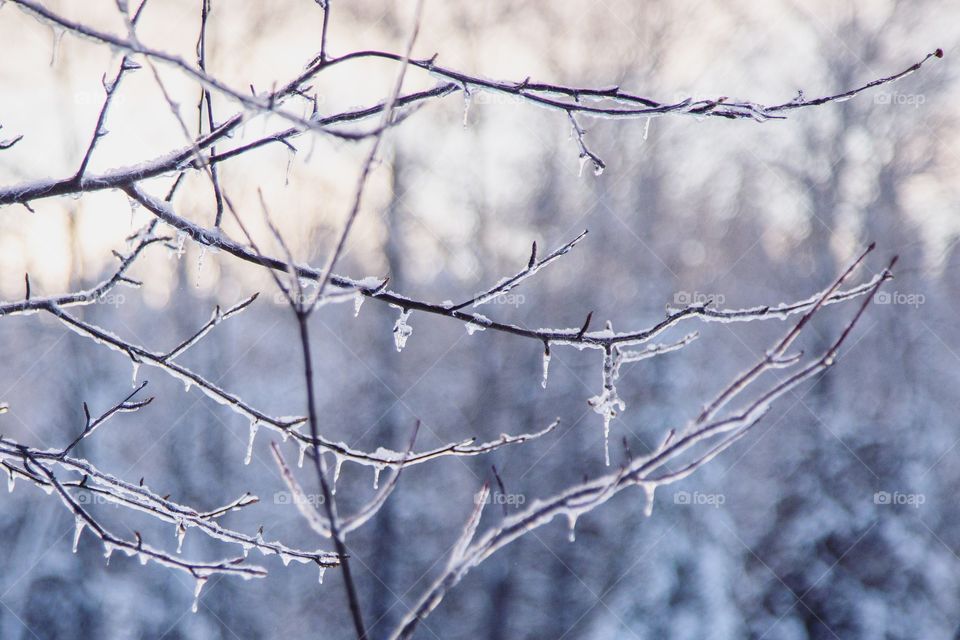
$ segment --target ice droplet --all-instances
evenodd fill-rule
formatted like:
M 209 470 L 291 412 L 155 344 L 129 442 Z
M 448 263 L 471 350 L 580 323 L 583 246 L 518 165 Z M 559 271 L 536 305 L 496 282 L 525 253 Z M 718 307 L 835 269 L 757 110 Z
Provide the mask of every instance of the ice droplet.
M 299 444 L 299 449 L 298 462 L 297 464 L 298 468 L 302 468 L 304 460 L 305 453 L 307 449 L 307 443 L 302 441 Z
M 199 602 L 199 598 L 202 590 L 207 580 L 207 577 L 199 577 L 196 582 L 194 594 L 194 600 L 191 609 L 192 613 L 197 613 L 198 609 Z
M 358 317 L 361 308 L 365 299 L 363 295 L 359 292 L 356 292 L 354 300 L 354 317 Z
M 601 176 L 604 170 L 604 166 L 596 162 L 594 162 L 594 166 L 593 173 L 594 176 Z
M 412 333 L 412 328 L 407 322 L 410 315 L 410 310 L 401 310 L 399 317 L 394 326 L 393 331 L 396 348 L 398 352 L 402 351 L 409 337 Z
M 586 154 L 581 154 L 579 157 L 579 164 L 578 177 L 583 177 L 583 172 L 587 162 L 588 162 L 589 158 Z
M 176 255 L 178 259 L 184 255 L 185 251 L 185 243 L 187 235 L 186 231 L 178 230 L 176 236 L 177 240 L 176 251 Z
M 57 63 L 61 44 L 65 31 L 64 29 L 57 28 L 53 27 L 52 30 L 53 37 L 52 38 L 52 44 L 50 61 L 49 66 L 52 67 Z
M 135 388 L 136 386 L 140 363 L 136 361 L 132 361 L 132 373 L 131 386 Z
M 244 465 L 249 465 L 252 459 L 253 447 L 256 434 L 259 428 L 259 420 L 255 420 L 250 421 L 249 432 L 249 438 L 244 461 Z
M 549 368 L 551 357 L 550 351 L 545 351 L 543 355 L 543 370 L 542 381 L 541 385 L 543 389 L 547 389 L 548 381 Z
M 380 475 L 384 468 L 383 464 L 379 464 L 375 466 L 373 486 L 374 490 L 378 489 Z
M 646 500 L 644 508 L 644 515 L 648 517 L 652 515 L 654 503 L 656 484 L 644 484 L 643 487 Z
M 72 551 L 75 555 L 77 553 L 79 541 L 84 528 L 86 526 L 84 521 L 78 514 L 75 521 L 75 529 L 73 541 Z
M 112 544 L 105 542 L 104 545 L 104 557 L 106 560 L 106 564 L 109 566 L 110 561 L 114 548 Z
M 463 118 L 462 124 L 464 128 L 467 128 L 469 124 L 468 116 L 472 101 L 472 95 L 469 90 L 465 85 L 463 88 L 464 103 Z
M 569 512 L 567 513 L 568 525 L 568 539 L 570 543 L 575 542 L 576 538 L 576 534 L 575 529 L 578 517 L 577 513 Z
M 326 567 L 321 566 L 320 568 L 319 566 L 319 584 L 323 585 L 323 582 L 326 570 Z
M 182 547 L 185 537 L 187 530 L 182 521 L 178 521 L 176 529 L 177 547 L 177 554 L 181 553 Z
M 15 476 L 12 468 L 7 468 L 8 476 L 7 483 L 8 493 L 12 493 L 15 487 Z
M 339 479 L 341 472 L 342 466 L 345 459 L 338 455 L 334 454 L 335 459 L 333 479 L 331 492 L 335 495 L 337 488 L 337 483 Z

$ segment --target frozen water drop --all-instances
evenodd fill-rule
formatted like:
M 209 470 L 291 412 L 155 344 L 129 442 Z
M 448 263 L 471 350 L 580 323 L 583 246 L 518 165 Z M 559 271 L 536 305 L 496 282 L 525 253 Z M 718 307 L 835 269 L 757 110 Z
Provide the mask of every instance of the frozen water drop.
M 412 333 L 412 328 L 407 322 L 410 315 L 410 310 L 401 310 L 399 317 L 394 326 L 393 331 L 396 349 L 399 353 L 405 347 L 407 340 Z
M 469 111 L 471 106 L 472 100 L 472 95 L 469 90 L 465 85 L 463 88 L 464 103 L 463 118 L 462 124 L 464 128 L 468 127 L 469 123 Z
M 187 530 L 182 521 L 177 524 L 176 532 L 177 544 L 177 554 L 181 553 L 182 547 L 185 537 Z
M 298 462 L 297 464 L 298 468 L 302 468 L 304 460 L 305 453 L 308 446 L 306 442 L 301 441 L 299 444 L 299 449 Z
M 575 542 L 576 538 L 576 531 L 575 531 L 578 515 L 572 512 L 567 512 L 568 526 L 568 538 L 569 542 Z
M 320 568 L 319 566 L 319 584 L 323 585 L 323 582 L 326 570 L 326 567 L 321 566 Z
M 359 292 L 356 292 L 354 300 L 354 317 L 358 317 L 361 308 L 365 299 L 363 295 Z
M 253 448 L 255 437 L 259 428 L 259 420 L 255 419 L 250 422 L 248 443 L 244 460 L 244 465 L 249 465 L 252 459 Z
M 384 466 L 380 464 L 375 466 L 373 485 L 374 490 L 378 489 L 380 475 L 383 470 Z
M 542 381 L 541 385 L 543 389 L 546 389 L 548 384 L 549 367 L 551 358 L 551 355 L 549 351 L 545 351 L 543 355 L 543 367 Z
M 643 487 L 646 500 L 644 508 L 644 515 L 648 517 L 652 515 L 654 503 L 656 484 L 644 484 Z
M 140 363 L 136 361 L 132 361 L 132 371 L 131 386 L 135 388 L 136 386 Z
M 207 580 L 207 577 L 199 577 L 196 582 L 194 594 L 194 598 L 191 610 L 195 614 L 198 610 L 199 600 L 201 592 Z
M 72 548 L 72 552 L 75 554 L 77 553 L 79 541 L 84 528 L 86 526 L 84 520 L 78 515 L 75 522 L 75 529 Z
M 52 67 L 56 65 L 59 55 L 61 44 L 65 31 L 66 30 L 54 27 L 52 30 L 53 37 L 52 38 L 52 44 L 50 61 L 49 66 Z
M 346 459 L 338 455 L 334 454 L 335 458 L 333 479 L 332 488 L 332 493 L 336 495 L 337 483 L 341 473 L 343 462 Z
M 585 154 L 579 155 L 579 164 L 578 177 L 582 177 L 584 169 L 590 157 Z

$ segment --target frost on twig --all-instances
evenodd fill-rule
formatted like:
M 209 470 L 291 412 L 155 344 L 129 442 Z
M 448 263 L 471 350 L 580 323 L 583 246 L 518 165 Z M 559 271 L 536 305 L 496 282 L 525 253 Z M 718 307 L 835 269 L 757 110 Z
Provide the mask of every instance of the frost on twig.
M 645 497 L 644 514 L 651 515 L 655 488 L 684 479 L 745 436 L 769 410 L 773 402 L 791 390 L 834 364 L 837 353 L 849 336 L 879 288 L 888 278 L 895 259 L 874 282 L 854 313 L 831 344 L 820 354 L 810 359 L 780 357 L 861 262 L 872 246 L 826 289 L 820 292 L 813 304 L 778 342 L 754 366 L 735 378 L 717 397 L 730 400 L 746 388 L 755 386 L 764 372 L 774 369 L 793 369 L 787 377 L 772 382 L 741 407 L 723 416 L 718 415 L 719 403 L 712 403 L 716 411 L 706 412 L 680 434 L 671 429 L 658 448 L 645 456 L 631 458 L 618 469 L 598 478 L 581 483 L 548 498 L 536 500 L 520 511 L 508 516 L 475 540 L 473 518 L 468 526 L 469 536 L 462 537 L 445 571 L 430 586 L 400 622 L 390 637 L 396 639 L 410 638 L 416 628 L 440 603 L 445 595 L 470 571 L 507 544 L 559 517 L 565 517 L 571 530 L 579 517 L 603 504 L 619 492 L 632 486 L 642 487 Z

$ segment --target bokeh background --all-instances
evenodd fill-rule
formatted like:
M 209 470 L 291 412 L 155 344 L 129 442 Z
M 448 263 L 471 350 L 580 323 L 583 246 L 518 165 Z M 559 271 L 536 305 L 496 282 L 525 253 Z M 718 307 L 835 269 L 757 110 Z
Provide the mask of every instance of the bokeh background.
M 493 94 L 452 95 L 428 104 L 387 137 L 341 271 L 355 277 L 390 275 L 393 289 L 433 301 L 467 298 L 524 265 L 533 239 L 546 250 L 590 229 L 583 244 L 484 314 L 532 327 L 579 326 L 587 312 L 621 330 L 653 324 L 679 296 L 711 296 L 734 308 L 805 298 L 825 285 L 862 245 L 878 242 L 871 269 L 899 253 L 896 279 L 870 309 L 833 370 L 785 398 L 756 430 L 700 473 L 660 493 L 651 517 L 644 517 L 642 491 L 625 492 L 577 523 L 575 543 L 560 519 L 505 548 L 464 580 L 419 630 L 421 638 L 955 638 L 960 628 L 960 447 L 960 341 L 958 337 L 960 134 L 956 64 L 960 6 L 944 0 L 845 2 L 745 1 L 428 2 L 414 55 L 485 77 L 626 88 L 659 100 L 727 95 L 765 103 L 832 94 L 905 68 L 938 46 L 947 54 L 915 75 L 842 103 L 794 112 L 787 121 L 763 122 L 668 117 L 645 121 L 585 121 L 590 147 L 608 163 L 603 175 L 579 174 L 578 151 L 565 116 Z M 496 465 L 513 500 L 532 500 L 604 471 L 601 420 L 585 402 L 601 390 L 599 353 L 555 347 L 547 389 L 541 389 L 541 347 L 491 330 L 470 335 L 455 321 L 413 313 L 408 346 L 398 354 L 391 332 L 397 311 L 369 300 L 354 319 L 352 304 L 325 306 L 313 319 L 323 433 L 361 448 L 402 448 L 416 419 L 424 421 L 418 449 L 464 438 L 535 431 L 560 416 L 562 427 L 539 441 L 478 458 L 446 459 L 411 469 L 378 517 L 350 541 L 368 619 L 380 638 L 438 573 L 472 506 L 472 496 Z M 193 582 L 181 574 L 118 556 L 106 567 L 98 541 L 86 534 L 72 555 L 73 519 L 55 498 L 21 482 L 0 500 L 0 638 L 351 638 L 340 577 L 331 571 L 319 586 L 315 568 L 263 559 L 271 575 L 258 581 L 210 580 L 193 615 Z M 185 356 L 184 363 L 274 415 L 300 414 L 305 404 L 295 323 L 265 273 L 187 242 L 183 256 L 153 248 L 132 272 L 145 286 L 78 311 L 84 318 L 152 349 L 171 348 L 204 322 L 213 308 L 261 291 L 259 300 Z M 247 421 L 154 370 L 140 369 L 155 400 L 145 411 L 117 417 L 81 449 L 100 468 L 204 510 L 252 490 L 262 503 L 226 517 L 225 525 L 308 548 L 319 544 L 296 512 L 276 497 L 283 489 L 262 430 L 246 467 Z M 102 99 L 101 74 L 116 71 L 118 52 L 50 29 L 8 3 L 0 9 L 0 120 L 5 138 L 24 134 L 17 146 L 0 153 L 0 183 L 71 175 L 82 157 Z M 37 447 L 64 446 L 82 428 L 82 401 L 104 410 L 131 388 L 131 362 L 38 315 L 0 320 L 1 432 Z M 219 166 L 224 188 L 268 248 L 256 193 L 259 187 L 297 258 L 321 265 L 344 218 L 366 145 L 305 134 L 294 140 L 298 153 L 274 144 Z M 0 299 L 20 299 L 27 271 L 38 295 L 61 292 L 99 281 L 129 234 L 150 218 L 118 191 L 0 210 Z M 619 390 L 628 407 L 612 424 L 612 441 L 645 452 L 759 355 L 786 326 L 775 320 L 743 325 L 682 325 L 673 337 L 698 328 L 702 338 L 681 351 L 624 368 Z M 318 50 L 321 12 L 311 1 L 212 0 L 208 70 L 232 86 L 265 88 L 294 76 Z M 135 164 L 183 145 L 183 134 L 147 69 L 125 79 L 90 170 Z M 403 48 L 412 2 L 333 2 L 330 52 Z M 331 69 L 313 83 L 322 113 L 381 101 L 397 69 L 387 62 L 356 62 Z M 142 41 L 192 60 L 199 24 L 199 1 L 150 0 L 138 29 Z M 174 530 L 104 506 L 98 513 L 119 532 L 175 549 Z M 179 213 L 207 226 L 213 222 L 213 194 L 202 175 L 192 175 L 173 202 Z M 83 22 L 123 34 L 113 1 L 44 3 Z M 345 510 L 372 497 L 372 471 L 347 463 L 338 487 Z M 159 71 L 187 123 L 195 123 L 199 87 L 162 65 Z M 804 345 L 814 350 L 835 335 L 852 310 L 837 306 L 822 316 Z M 236 552 L 191 532 L 183 554 L 212 559 Z M 282 122 L 259 116 L 222 149 L 282 127 Z M 411 69 L 404 88 L 430 87 L 437 80 Z M 233 103 L 213 97 L 219 121 L 236 111 Z M 167 191 L 172 175 L 144 183 L 156 195 Z

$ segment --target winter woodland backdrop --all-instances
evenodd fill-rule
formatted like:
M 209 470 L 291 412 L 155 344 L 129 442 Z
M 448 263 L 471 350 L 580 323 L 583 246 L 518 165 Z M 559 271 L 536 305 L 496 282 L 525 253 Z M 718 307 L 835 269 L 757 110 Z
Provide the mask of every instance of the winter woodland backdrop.
M 412 55 L 486 78 L 622 88 L 662 101 L 732 95 L 764 104 L 835 94 L 906 68 L 939 46 L 946 54 L 917 73 L 844 101 L 790 112 L 786 120 L 673 117 L 627 120 L 581 119 L 588 145 L 607 165 L 599 175 L 577 160 L 581 150 L 566 115 L 502 94 L 473 90 L 432 100 L 385 133 L 361 209 L 336 272 L 358 277 L 390 275 L 389 288 L 423 300 L 465 300 L 526 264 L 534 240 L 543 255 L 589 229 L 589 234 L 557 262 L 479 311 L 522 327 L 578 327 L 592 310 L 595 329 L 648 327 L 664 317 L 664 307 L 714 300 L 721 308 L 740 308 L 805 299 L 825 287 L 871 240 L 870 274 L 899 253 L 896 278 L 877 294 L 831 369 L 787 393 L 755 429 L 699 472 L 659 491 L 649 518 L 642 490 L 625 491 L 577 521 L 574 541 L 563 517 L 512 543 L 465 577 L 417 632 L 423 638 L 954 638 L 960 624 L 960 423 L 960 339 L 958 335 L 960 90 L 953 61 L 960 34 L 960 5 L 942 0 L 843 2 L 662 1 L 426 3 Z M 445 457 L 407 469 L 377 516 L 348 540 L 372 638 L 387 634 L 440 572 L 485 480 L 496 489 L 485 519 L 605 472 L 602 419 L 586 401 L 601 392 L 601 351 L 555 346 L 543 389 L 543 344 L 414 311 L 405 349 L 395 348 L 396 309 L 369 299 L 355 315 L 353 303 L 324 305 L 311 318 L 318 407 L 323 435 L 363 450 L 404 450 L 419 418 L 418 451 L 476 436 L 481 443 L 561 424 L 541 438 L 474 457 Z M 270 573 L 260 580 L 211 577 L 193 614 L 194 580 L 187 574 L 117 554 L 107 566 L 102 545 L 88 530 L 71 553 L 75 517 L 57 500 L 20 479 L 0 500 L 0 638 L 353 638 L 338 570 L 318 586 L 316 567 L 257 557 Z M 262 268 L 180 238 L 182 249 L 149 248 L 130 271 L 142 288 L 121 287 L 75 314 L 151 350 L 167 351 L 202 326 L 216 304 L 226 309 L 259 290 L 257 301 L 184 354 L 182 363 L 273 416 L 305 412 L 298 326 L 275 282 Z M 291 503 L 269 446 L 278 434 L 261 429 L 245 466 L 250 422 L 155 368 L 140 367 L 134 384 L 149 380 L 150 406 L 115 417 L 74 451 L 103 470 L 205 511 L 252 492 L 261 501 L 222 518 L 230 528 L 309 550 L 323 546 Z M 53 29 L 9 2 L 0 8 L 0 138 L 25 137 L 0 155 L 0 185 L 75 173 L 103 102 L 102 73 L 115 74 L 123 52 Z M 0 319 L 0 434 L 38 449 L 64 447 L 83 429 L 83 402 L 101 413 L 131 391 L 131 360 L 68 330 L 49 313 Z M 305 132 L 284 144 L 271 144 L 218 165 L 219 181 L 271 253 L 280 254 L 260 213 L 258 188 L 294 257 L 320 266 L 338 237 L 366 151 L 365 143 Z M 0 300 L 21 300 L 27 272 L 35 296 L 90 287 L 115 269 L 111 250 L 127 251 L 126 238 L 153 217 L 117 189 L 0 208 Z M 626 408 L 609 424 L 612 462 L 653 450 L 669 427 L 682 425 L 789 327 L 776 318 L 744 325 L 692 321 L 670 335 L 701 334 L 681 351 L 622 366 L 618 389 Z M 317 51 L 323 11 L 314 2 L 213 1 L 207 27 L 207 69 L 230 86 L 267 91 L 276 80 L 294 77 Z M 149 69 L 125 77 L 89 168 L 97 173 L 157 157 L 184 145 L 183 132 Z M 334 55 L 365 48 L 404 52 L 413 2 L 331 2 L 330 49 Z M 385 60 L 359 60 L 327 70 L 312 81 L 319 113 L 335 113 L 384 100 L 399 66 Z M 200 2 L 152 0 L 137 26 L 138 38 L 154 47 L 195 61 Z M 174 526 L 102 505 L 99 512 L 118 534 L 173 550 Z M 192 170 L 174 200 L 178 214 L 209 227 L 215 205 L 207 174 Z M 113 2 L 48 2 L 42 4 L 83 23 L 125 34 Z M 338 484 L 342 512 L 373 497 L 374 467 L 345 463 Z M 158 63 L 155 70 L 193 128 L 200 87 L 183 73 Z M 813 353 L 831 344 L 853 307 L 819 313 L 801 347 Z M 183 539 L 183 556 L 223 558 L 223 543 L 191 531 Z M 244 125 L 224 149 L 286 126 L 278 117 L 260 117 Z M 403 90 L 429 89 L 439 80 L 411 67 Z M 237 106 L 214 91 L 211 104 L 224 120 Z M 161 198 L 177 175 L 144 183 Z

